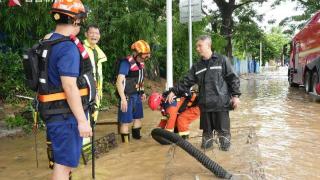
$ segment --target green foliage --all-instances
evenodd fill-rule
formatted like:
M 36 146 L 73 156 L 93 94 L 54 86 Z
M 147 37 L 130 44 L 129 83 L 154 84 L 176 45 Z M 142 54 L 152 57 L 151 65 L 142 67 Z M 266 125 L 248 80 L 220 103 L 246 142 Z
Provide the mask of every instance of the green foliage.
M 258 25 L 251 17 L 254 13 L 249 11 L 242 13 L 239 11 L 235 11 L 238 15 L 239 20 L 235 26 L 233 39 L 234 51 L 234 56 L 235 56 L 241 59 L 245 59 L 246 54 L 248 53 L 252 55 L 253 59 L 259 59 L 260 53 L 260 44 L 261 42 L 263 47 L 262 52 L 263 56 L 262 58 L 263 64 L 271 59 L 279 59 L 281 55 L 282 50 L 282 46 L 289 41 L 287 36 L 283 34 L 281 29 L 277 27 L 272 28 L 271 32 L 269 34 L 265 34 L 261 28 Z M 249 17 L 248 13 L 251 14 Z
M 0 53 L 0 80 L 1 84 L 0 89 L 0 98 L 3 100 L 8 101 L 12 101 L 16 98 L 14 98 L 17 94 L 28 95 L 32 94 L 32 92 L 25 86 L 24 81 L 24 77 L 22 65 L 22 59 L 18 53 L 9 52 L 5 53 Z
M 173 18 L 172 22 L 173 26 L 173 79 L 176 81 L 182 78 L 189 69 L 189 44 L 188 27 L 188 23 L 180 24 L 179 19 L 178 2 L 174 1 L 173 6 Z M 156 55 L 158 55 L 157 60 L 159 63 L 160 72 L 165 78 L 166 68 L 166 37 L 167 39 L 166 32 L 166 23 L 165 18 L 159 21 L 155 32 L 156 36 L 155 38 L 157 43 L 157 50 Z M 208 18 L 203 18 L 203 20 L 199 22 L 193 22 L 192 25 L 193 48 L 192 47 L 193 53 L 193 63 L 199 59 L 195 50 L 195 44 L 196 39 L 199 35 L 206 34 L 212 34 L 209 32 L 205 32 L 205 28 L 209 22 Z M 220 38 L 215 39 L 217 42 L 214 47 L 218 49 L 222 48 L 220 40 L 222 39 Z
M 87 20 L 87 24 L 96 24 L 100 29 L 101 35 L 100 46 L 106 54 L 108 58 L 107 62 L 103 64 L 104 86 L 104 91 L 109 100 L 102 102 L 107 106 L 115 101 L 116 97 L 114 97 L 116 90 L 113 83 L 111 84 L 115 77 L 115 63 L 116 59 L 127 56 L 130 52 L 130 45 L 135 41 L 139 39 L 144 39 L 150 43 L 152 51 L 152 57 L 146 64 L 146 72 L 148 77 L 156 80 L 156 75 L 165 77 L 166 73 L 166 36 L 165 1 L 151 0 L 147 1 L 143 0 L 117 1 L 113 0 L 98 0 L 96 1 L 84 0 L 84 4 L 88 5 L 90 10 L 89 16 Z M 31 94 L 24 85 L 23 80 L 22 65 L 20 56 L 23 48 L 29 47 L 54 28 L 54 23 L 49 14 L 51 3 L 23 3 L 21 7 L 8 8 L 5 3 L 0 4 L 1 8 L 0 25 L 1 31 L 6 37 L 3 45 L 12 49 L 17 53 L 8 52 L 1 55 L 1 65 L 0 70 L 1 74 L 8 74 L 8 76 L 0 76 L 1 81 L 6 83 L 0 88 L 0 97 L 6 100 L 12 100 L 16 93 L 27 95 Z M 189 68 L 188 37 L 188 25 L 179 23 L 179 14 L 178 1 L 173 1 L 173 43 L 174 79 L 177 80 L 181 78 Z M 209 18 L 204 18 L 202 22 L 193 23 L 193 42 L 200 35 L 205 33 L 204 28 L 209 22 Z M 215 51 L 222 52 L 225 45 L 225 40 L 219 34 L 207 32 L 212 35 Z M 198 58 L 193 43 L 193 59 L 196 61 Z M 83 27 L 80 36 L 84 39 L 83 33 L 84 29 Z M 7 62 L 14 62 L 9 64 Z
M 212 40 L 213 48 L 214 51 L 220 53 L 221 55 L 224 51 L 224 48 L 227 44 L 227 42 L 225 38 L 221 35 L 217 33 L 212 32 L 211 36 Z
M 115 85 L 111 83 L 107 82 L 105 82 L 103 87 L 104 91 L 104 95 L 102 99 L 101 106 L 102 108 L 111 106 L 112 105 L 117 103 L 118 101 L 117 91 Z
M 293 36 L 297 30 L 302 29 L 307 21 L 320 9 L 320 1 L 316 0 L 290 0 L 292 1 L 296 1 L 298 5 L 296 8 L 297 9 L 303 10 L 303 13 L 299 15 L 295 15 L 290 17 L 287 17 L 280 22 L 279 25 L 280 26 L 286 25 L 287 26 L 286 29 L 284 29 L 283 33 Z M 280 4 L 285 1 L 289 1 L 287 0 L 276 0 L 275 2 L 276 4 Z
M 21 127 L 24 132 L 29 133 L 33 130 L 34 124 L 34 120 L 33 116 L 35 115 L 34 110 L 32 106 L 32 104 L 30 100 L 28 100 L 27 104 L 26 103 L 27 102 L 21 102 L 20 106 L 16 106 L 14 110 L 15 111 L 13 116 L 9 116 L 5 118 L 5 123 L 7 127 L 7 128 L 11 129 L 14 128 Z M 38 115 L 37 120 L 37 128 L 41 130 L 43 130 L 45 127 L 45 123 Z M 22 104 L 26 104 L 25 106 L 21 109 L 21 104 Z
M 107 54 L 108 60 L 107 62 L 103 64 L 103 73 L 105 82 L 109 81 L 110 82 L 114 81 L 116 69 L 114 67 L 117 59 L 125 57 L 130 54 L 130 47 L 132 43 L 140 39 L 144 39 L 151 45 L 152 51 L 152 60 L 146 63 L 146 71 L 147 75 L 151 73 L 157 64 L 149 64 L 152 62 L 158 62 L 155 60 L 159 57 L 155 55 L 155 36 L 154 32 L 157 27 L 157 18 L 162 15 L 164 4 L 158 1 L 145 1 L 141 0 L 123 1 L 117 1 L 107 0 L 105 1 L 85 1 L 84 3 L 89 5 L 91 10 L 88 20 L 88 24 L 97 24 L 100 29 L 101 34 L 100 45 L 103 51 Z
M 279 59 L 281 58 L 281 56 L 283 45 L 289 42 L 289 38 L 288 38 L 284 35 L 281 32 L 283 31 L 279 28 L 273 28 L 270 34 L 267 34 L 266 38 L 270 45 L 274 50 L 274 57 L 272 58 Z
M 11 129 L 15 128 L 20 127 L 25 131 L 23 132 L 31 132 L 33 124 L 32 125 L 32 121 L 29 121 L 25 118 L 19 115 L 12 117 L 7 117 L 5 120 L 5 121 L 7 128 Z
M 250 18 L 250 17 L 246 15 L 244 16 L 240 16 L 239 18 L 239 22 L 235 24 L 234 43 L 234 56 L 235 56 L 241 59 L 245 59 L 246 53 L 251 53 L 254 58 L 258 56 L 259 56 L 259 49 L 260 41 L 261 43 L 264 39 L 264 34 L 262 30 L 255 21 Z
M 21 8 L 20 6 L 10 7 L 7 6 L 7 3 L 0 3 L 0 33 L 3 33 L 5 38 L 2 45 L 5 45 L 16 50 L 20 51 L 24 48 L 30 47 L 33 44 L 47 33 L 52 30 L 53 26 L 53 22 L 51 19 L 49 12 L 52 3 L 47 2 L 37 3 L 31 3 L 23 2 Z

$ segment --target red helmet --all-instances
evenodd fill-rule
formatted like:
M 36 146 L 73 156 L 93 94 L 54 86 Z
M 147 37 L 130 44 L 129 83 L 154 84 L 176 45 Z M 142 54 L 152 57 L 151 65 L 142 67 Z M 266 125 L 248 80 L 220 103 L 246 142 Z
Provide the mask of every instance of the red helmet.
M 316 92 L 319 96 L 320 94 L 320 83 L 318 83 L 317 85 L 316 83 L 316 89 L 315 87 L 316 91 Z
M 151 94 L 148 100 L 148 104 L 151 110 L 158 110 L 160 105 L 163 98 L 161 94 L 155 92 Z

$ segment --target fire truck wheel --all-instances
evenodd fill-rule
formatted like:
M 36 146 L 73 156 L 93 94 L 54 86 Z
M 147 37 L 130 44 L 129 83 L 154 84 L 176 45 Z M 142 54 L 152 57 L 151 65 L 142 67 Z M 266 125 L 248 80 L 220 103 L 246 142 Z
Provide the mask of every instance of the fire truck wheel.
M 310 71 L 308 71 L 305 73 L 304 82 L 305 92 L 308 93 L 311 91 L 311 75 Z
M 288 72 L 288 80 L 290 87 L 299 87 L 299 85 L 293 82 L 293 76 L 292 78 L 293 75 L 292 70 L 289 69 Z
M 313 72 L 312 79 L 312 92 L 316 94 L 317 94 L 316 87 L 319 82 L 319 77 L 317 72 L 315 72 L 317 71 Z

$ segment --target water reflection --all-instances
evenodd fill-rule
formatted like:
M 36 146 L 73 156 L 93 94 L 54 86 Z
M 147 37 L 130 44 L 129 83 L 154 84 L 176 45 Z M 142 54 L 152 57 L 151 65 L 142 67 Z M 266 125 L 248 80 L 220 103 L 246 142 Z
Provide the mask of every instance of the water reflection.
M 247 103 L 245 109 L 249 111 L 251 116 L 256 116 L 256 120 L 251 120 L 249 124 L 258 127 L 257 132 L 259 139 L 258 143 L 260 152 L 263 159 L 262 161 L 267 179 L 319 179 L 320 175 L 318 171 L 320 159 L 320 152 L 315 150 L 320 147 L 320 143 L 317 143 L 316 139 L 320 138 L 319 113 L 320 104 L 313 101 L 311 97 L 298 88 L 289 88 L 284 75 L 279 70 L 276 74 L 269 73 L 264 75 L 271 75 L 270 78 L 249 80 L 248 82 L 244 82 L 246 88 L 252 88 L 252 84 L 258 84 L 255 88 L 256 94 L 252 95 L 251 90 L 246 89 L 242 89 L 246 94 L 247 100 L 252 103 Z

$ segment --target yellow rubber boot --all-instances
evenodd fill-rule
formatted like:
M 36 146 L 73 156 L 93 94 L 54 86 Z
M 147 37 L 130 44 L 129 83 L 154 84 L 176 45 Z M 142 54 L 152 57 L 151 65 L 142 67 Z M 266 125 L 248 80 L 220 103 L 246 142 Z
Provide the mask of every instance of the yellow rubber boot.
M 129 143 L 130 141 L 130 133 L 124 134 L 125 133 L 121 133 L 121 138 L 123 143 Z

